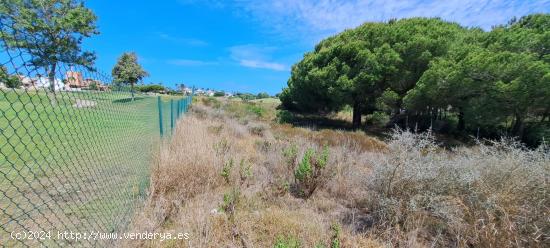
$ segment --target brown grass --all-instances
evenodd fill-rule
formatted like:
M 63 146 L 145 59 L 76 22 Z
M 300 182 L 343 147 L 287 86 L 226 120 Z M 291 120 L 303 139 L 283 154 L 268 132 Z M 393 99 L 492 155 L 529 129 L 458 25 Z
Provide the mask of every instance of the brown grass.
M 483 247 L 546 246 L 549 237 L 548 184 L 550 161 L 547 151 L 529 151 L 503 143 L 449 151 L 437 147 L 429 137 L 398 131 L 387 144 L 362 133 L 327 130 L 315 131 L 262 121 L 262 117 L 245 112 L 242 106 L 219 106 L 215 108 L 195 105 L 191 114 L 180 121 L 173 139 L 164 145 L 151 176 L 151 194 L 144 211 L 135 219 L 132 231 L 169 232 L 188 232 L 191 239 L 180 241 L 126 241 L 121 245 L 131 247 L 275 247 L 285 247 L 297 243 L 302 247 L 333 247 L 335 241 L 342 247 L 374 247 L 391 246 L 414 247 Z M 320 184 L 310 197 L 304 198 L 293 193 L 296 165 L 300 162 L 308 148 L 320 150 L 328 144 L 329 158 Z M 287 154 L 291 147 L 296 147 L 296 155 L 291 163 Z

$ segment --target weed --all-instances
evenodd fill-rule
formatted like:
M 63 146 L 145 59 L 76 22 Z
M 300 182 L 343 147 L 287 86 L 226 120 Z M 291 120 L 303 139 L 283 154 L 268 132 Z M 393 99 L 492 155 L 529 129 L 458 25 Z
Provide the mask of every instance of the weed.
M 291 170 L 294 168 L 294 165 L 298 155 L 298 149 L 296 145 L 294 144 L 291 145 L 283 150 L 283 155 L 285 158 L 286 164 L 288 169 Z
M 241 185 L 245 183 L 251 176 L 252 178 L 252 164 L 246 163 L 244 159 L 241 159 L 240 164 L 240 168 L 239 172 L 240 178 L 240 183 Z
M 224 163 L 224 165 L 222 169 L 221 176 L 224 178 L 225 182 L 229 184 L 230 183 L 231 169 L 232 169 L 234 165 L 234 161 L 232 158 L 226 163 Z
M 279 238 L 278 236 L 276 243 L 274 244 L 274 248 L 297 248 L 301 247 L 301 243 L 299 239 L 296 238 L 291 236 L 287 237 L 284 237 L 280 236 Z
M 247 111 L 254 114 L 258 117 L 260 117 L 260 118 L 264 116 L 266 112 L 266 110 L 262 107 L 253 103 L 247 103 L 246 107 Z
M 331 226 L 332 235 L 331 240 L 331 248 L 340 248 L 341 244 L 340 238 L 341 234 L 341 228 L 339 224 L 333 223 Z

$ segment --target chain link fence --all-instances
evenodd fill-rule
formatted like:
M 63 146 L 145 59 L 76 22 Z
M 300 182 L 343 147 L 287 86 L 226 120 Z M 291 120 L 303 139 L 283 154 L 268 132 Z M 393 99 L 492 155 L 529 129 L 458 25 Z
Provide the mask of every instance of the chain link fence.
M 56 63 L 54 72 L 32 63 L 37 59 L 26 50 L 2 39 L 0 51 L 0 245 L 8 247 L 19 246 L 101 246 L 107 240 L 95 239 L 82 239 L 77 243 L 70 239 L 59 239 L 58 233 L 67 231 L 80 233 L 101 232 L 119 232 L 125 230 L 147 193 L 149 182 L 150 167 L 163 137 L 172 134 L 176 120 L 184 114 L 191 103 L 191 96 L 159 96 L 135 93 L 135 98 L 127 86 L 116 86 L 108 75 L 79 66 Z M 1 26 L 2 37 L 6 37 L 8 28 Z

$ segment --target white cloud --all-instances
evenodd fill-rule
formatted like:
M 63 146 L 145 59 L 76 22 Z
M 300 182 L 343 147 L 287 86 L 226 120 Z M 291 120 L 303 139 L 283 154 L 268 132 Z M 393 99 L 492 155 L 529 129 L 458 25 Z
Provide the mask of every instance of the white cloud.
M 235 46 L 229 49 L 231 58 L 236 61 L 242 66 L 246 67 L 255 68 L 268 69 L 278 71 L 287 71 L 289 67 L 281 63 L 273 62 L 271 56 L 271 54 L 277 50 L 275 47 L 262 46 L 258 45 L 250 44 L 245 45 Z
M 339 32 L 347 28 L 352 28 L 368 21 L 384 21 L 393 18 L 403 18 L 416 16 L 431 17 L 440 17 L 446 20 L 454 21 L 466 26 L 488 29 L 495 25 L 507 23 L 514 16 L 519 17 L 531 13 L 550 11 L 550 0 L 351 0 L 347 1 L 329 0 L 277 0 L 265 1 L 242 0 L 236 1 L 238 8 L 249 14 L 249 16 L 259 21 L 274 32 L 287 37 L 297 37 L 309 39 L 315 39 Z
M 167 63 L 172 65 L 183 66 L 201 66 L 216 65 L 219 63 L 215 61 L 205 61 L 199 60 L 179 59 L 175 59 L 173 60 L 168 60 Z
M 240 60 L 240 65 L 247 67 L 256 68 L 260 68 L 273 70 L 280 71 L 285 71 L 288 69 L 285 65 L 277 63 L 269 62 L 254 60 Z

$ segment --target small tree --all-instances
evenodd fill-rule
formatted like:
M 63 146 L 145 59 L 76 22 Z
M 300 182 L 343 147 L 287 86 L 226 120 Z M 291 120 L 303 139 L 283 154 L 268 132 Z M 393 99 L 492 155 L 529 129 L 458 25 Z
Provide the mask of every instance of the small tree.
M 115 83 L 129 84 L 131 86 L 132 102 L 134 99 L 134 86 L 136 83 L 149 75 L 141 66 L 138 62 L 137 55 L 133 52 L 126 52 L 121 55 L 118 60 L 117 63 L 112 70 L 112 74 Z
M 269 94 L 265 92 L 260 92 L 262 93 L 258 93 L 256 97 L 258 99 L 269 98 L 270 96 Z
M 225 92 L 223 91 L 218 91 L 214 93 L 214 97 L 220 97 L 225 96 Z

